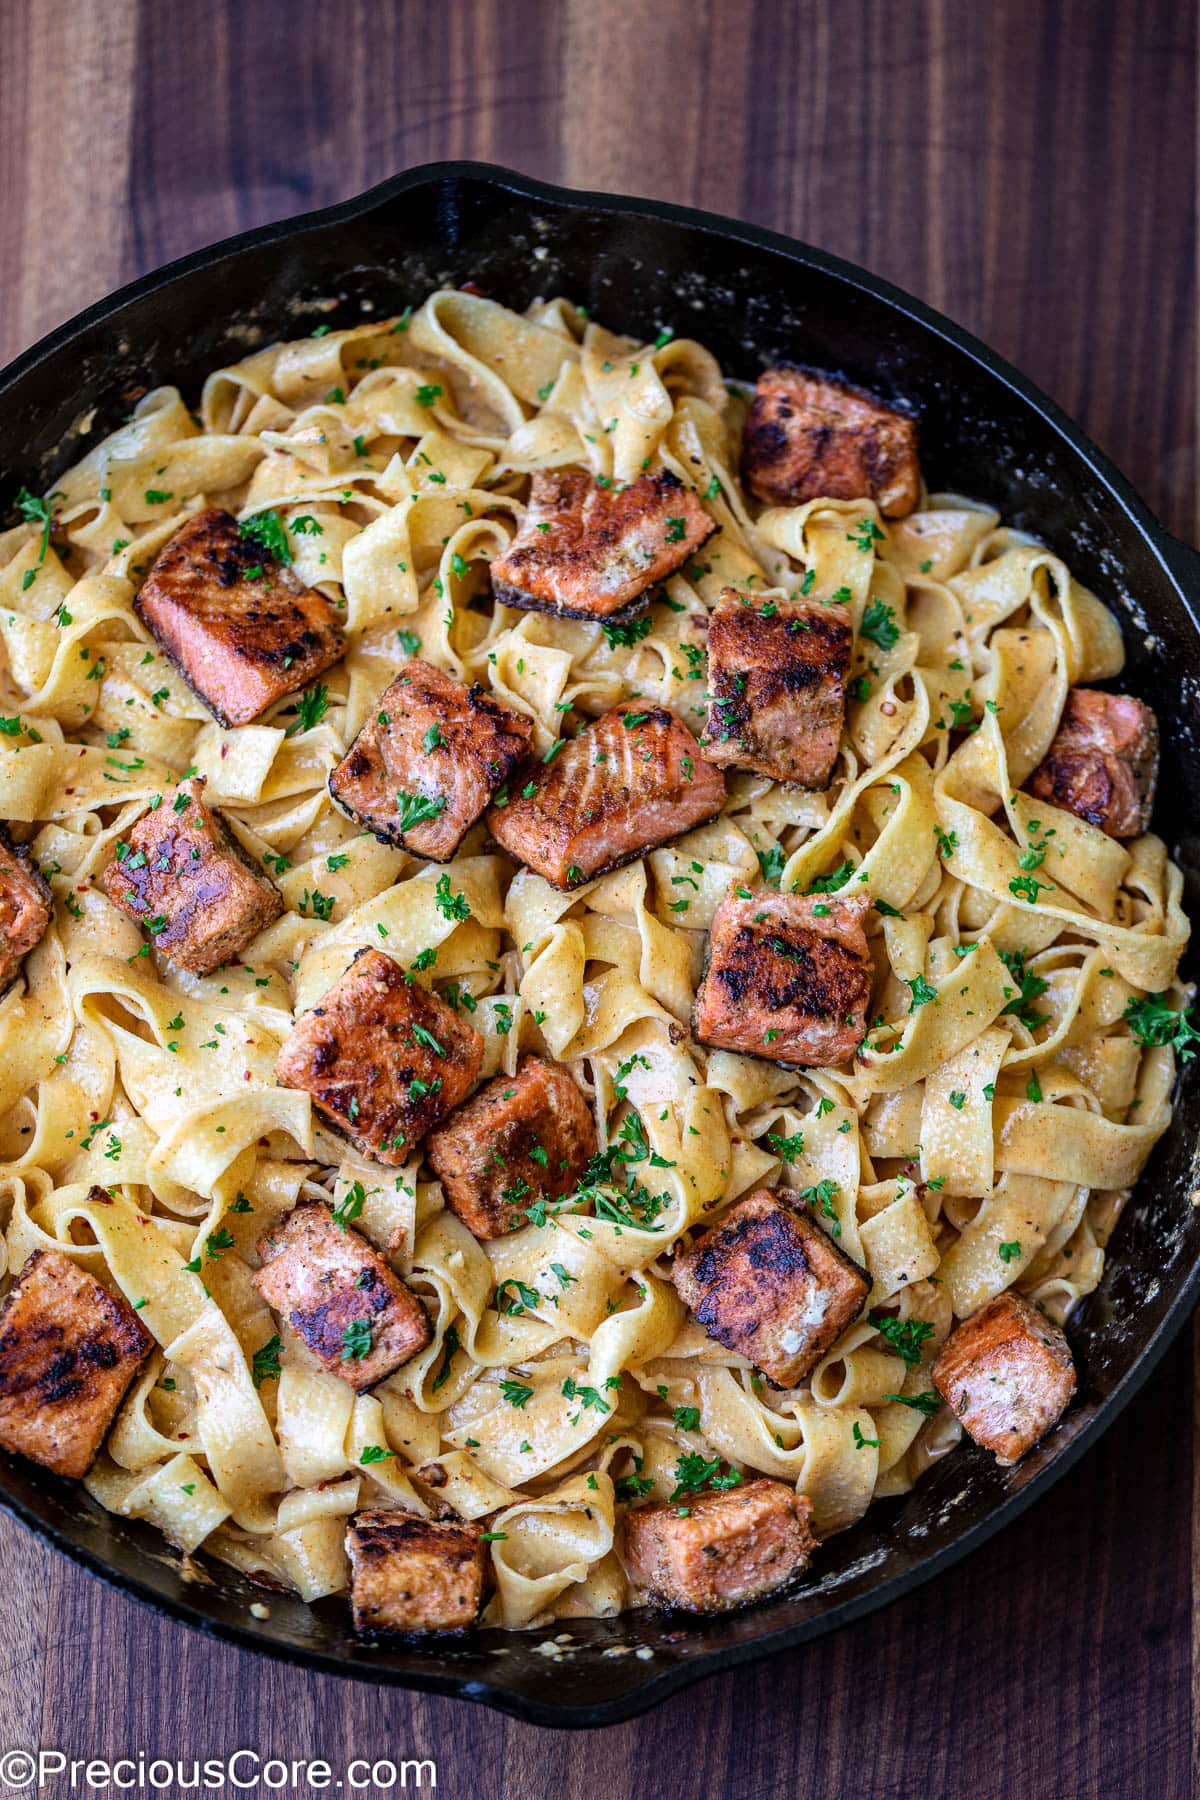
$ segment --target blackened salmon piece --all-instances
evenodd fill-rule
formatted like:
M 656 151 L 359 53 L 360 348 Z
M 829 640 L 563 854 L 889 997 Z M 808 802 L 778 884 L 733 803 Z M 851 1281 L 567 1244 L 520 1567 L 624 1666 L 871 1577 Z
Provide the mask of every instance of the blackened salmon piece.
M 258 540 L 243 535 L 233 515 L 214 508 L 191 517 L 161 550 L 134 603 L 137 612 L 188 684 L 224 727 L 248 724 L 278 700 L 301 689 L 339 660 L 345 650 L 333 608 L 321 594 L 307 587 Z
M 826 376 L 783 365 L 763 372 L 743 429 L 742 473 L 752 493 L 765 504 L 786 506 L 817 498 L 873 499 L 885 517 L 904 517 L 916 507 L 920 492 L 916 421 L 865 393 Z
M 60 1474 L 77 1478 L 84 1476 L 95 1458 L 131 1382 L 154 1342 L 129 1302 L 109 1290 L 65 1253 L 38 1249 L 26 1261 L 0 1309 L 0 1444 Z M 101 1189 L 92 1189 L 89 1199 L 108 1204 L 111 1198 Z
M 329 789 L 334 801 L 381 840 L 438 862 L 450 861 L 467 829 L 476 821 L 528 749 L 532 734 L 531 719 L 501 706 L 477 684 L 469 687 L 421 658 L 411 658 L 386 689 L 345 756 L 329 777 Z
M 24 958 L 40 941 L 50 921 L 53 904 L 52 892 L 29 852 L 17 849 L 5 831 L 0 827 L 0 993 L 4 992 L 16 978 Z
M 744 596 L 726 587 L 709 619 L 708 650 L 709 711 L 702 743 L 706 757 L 716 765 L 745 768 L 810 790 L 829 786 L 841 741 L 853 636 L 848 610 L 840 604 L 813 604 L 783 596 Z
M 487 825 L 502 846 L 558 889 L 568 890 L 598 874 L 621 865 L 715 817 L 725 801 L 723 776 L 705 758 L 692 734 L 665 708 L 637 711 L 623 703 L 564 744 L 560 753 L 534 770 L 519 796 L 490 810 Z
M 717 528 L 693 492 L 668 470 L 642 475 L 628 485 L 602 485 L 584 469 L 540 470 L 533 476 L 526 515 L 516 536 L 491 566 L 492 591 L 502 604 L 588 619 L 604 619 L 635 610 L 648 599 L 650 589 L 681 568 Z
M 256 1246 L 263 1265 L 253 1279 L 262 1297 L 301 1338 L 326 1371 L 341 1378 L 359 1393 L 372 1387 L 428 1345 L 433 1335 L 422 1303 L 363 1236 L 350 1225 L 341 1226 L 327 1204 L 313 1200 L 299 1204 Z
M 675 1260 L 672 1275 L 678 1293 L 713 1339 L 744 1356 L 780 1387 L 794 1388 L 864 1309 L 872 1285 L 866 1273 L 844 1253 L 788 1193 L 763 1188 L 735 1203 Z
M 367 1637 L 418 1632 L 463 1630 L 474 1622 L 481 1604 L 484 1569 L 482 1536 L 478 1524 L 457 1519 L 431 1520 L 401 1511 L 378 1508 L 358 1512 L 350 1522 L 345 1541 L 352 1571 L 351 1596 L 355 1631 Z
M 706 966 L 693 1011 L 693 1035 L 703 1044 L 796 1066 L 835 1066 L 850 1060 L 864 1033 L 873 970 L 862 922 L 867 903 L 861 896 L 843 900 L 835 895 L 800 896 L 759 891 L 745 898 L 733 890 L 720 902 L 711 924 Z
M 365 1155 L 392 1167 L 404 1163 L 428 1131 L 459 1104 L 478 1077 L 484 1046 L 482 1035 L 437 995 L 411 980 L 392 958 L 373 948 L 358 951 L 344 973 L 294 1026 L 277 1057 L 276 1077 L 281 1085 L 308 1092 L 319 1111 Z
M 114 904 L 149 932 L 156 948 L 166 960 L 199 975 L 236 960 L 255 935 L 282 915 L 285 906 L 277 889 L 251 861 L 218 812 L 203 804 L 204 777 L 192 777 L 170 792 L 130 830 L 128 840 L 118 840 L 116 856 L 102 873 L 102 886 Z
M 689 1494 L 685 1504 L 657 1504 L 630 1511 L 625 1515 L 624 1560 L 630 1586 L 662 1605 L 700 1613 L 730 1611 L 772 1592 L 806 1567 L 818 1543 L 811 1529 L 811 1501 L 781 1481 L 761 1477 L 726 1491 Z
M 485 1085 L 430 1136 L 426 1149 L 428 1161 L 441 1181 L 450 1207 L 479 1239 L 491 1239 L 517 1229 L 525 1223 L 527 1209 L 573 1192 L 598 1143 L 593 1119 L 580 1088 L 568 1072 L 531 1055 L 523 1058 L 514 1076 L 499 1075 Z
M 1033 796 L 1069 811 L 1116 839 L 1135 837 L 1148 829 L 1158 775 L 1159 735 L 1155 712 L 1133 696 L 1079 688 L 1070 689 L 1058 730 L 1047 755 L 1026 786 Z
M 1001 1466 L 1012 1466 L 1059 1420 L 1077 1388 L 1073 1356 L 1064 1334 L 1035 1306 L 1009 1289 L 993 1298 L 957 1326 L 943 1344 L 930 1372 L 935 1387 L 972 1439 L 993 1452 Z

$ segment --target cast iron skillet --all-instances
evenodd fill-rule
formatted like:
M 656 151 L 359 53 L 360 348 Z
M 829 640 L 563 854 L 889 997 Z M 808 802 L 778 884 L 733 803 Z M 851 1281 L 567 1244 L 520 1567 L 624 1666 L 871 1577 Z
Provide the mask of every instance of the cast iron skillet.
M 790 355 L 915 406 L 920 415 L 927 481 L 993 502 L 1007 521 L 1039 534 L 1124 619 L 1129 662 L 1121 684 L 1152 702 L 1162 720 L 1164 764 L 1156 822 L 1186 869 L 1189 910 L 1200 912 L 1200 843 L 1190 795 L 1200 789 L 1196 696 L 1200 670 L 1200 556 L 1167 536 L 1114 468 L 1051 402 L 969 335 L 897 289 L 834 257 L 762 230 L 682 208 L 557 189 L 487 165 L 444 163 L 410 171 L 345 204 L 245 234 L 186 258 L 125 288 L 43 339 L 0 376 L 0 518 L 7 518 L 18 484 L 46 492 L 56 474 L 122 419 L 139 390 L 177 382 L 194 404 L 204 374 L 273 339 L 418 303 L 431 287 L 474 280 L 485 293 L 520 308 L 539 295 L 569 294 L 613 328 L 652 337 L 661 326 L 702 339 L 730 374 L 753 377 L 767 361 Z M 1200 1296 L 1200 1216 L 1191 1204 L 1200 1093 L 1185 1075 L 1176 1113 L 1122 1222 L 1103 1282 L 1072 1327 L 1081 1395 L 1049 1442 L 1005 1474 L 971 1446 L 938 1465 L 907 1498 L 877 1505 L 856 1528 L 828 1541 L 800 1588 L 742 1614 L 696 1622 L 641 1613 L 520 1633 L 482 1631 L 466 1640 L 369 1648 L 352 1640 L 344 1601 L 305 1604 L 272 1594 L 264 1621 L 248 1611 L 263 1593 L 214 1563 L 208 1581 L 187 1581 L 155 1531 L 102 1512 L 80 1490 L 18 1459 L 0 1459 L 0 1504 L 84 1567 L 163 1612 L 218 1636 L 316 1669 L 472 1698 L 536 1723 L 573 1727 L 609 1723 L 638 1713 L 695 1679 L 812 1638 L 898 1597 L 965 1555 L 1025 1508 L 1085 1451 L 1144 1382 Z M 340 303 L 332 315 L 313 308 L 332 296 Z

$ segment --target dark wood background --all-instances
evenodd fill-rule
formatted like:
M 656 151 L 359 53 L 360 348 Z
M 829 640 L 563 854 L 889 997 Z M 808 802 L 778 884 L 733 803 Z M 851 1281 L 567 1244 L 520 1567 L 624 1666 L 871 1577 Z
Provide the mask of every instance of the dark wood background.
M 1078 417 L 1179 536 L 1197 538 L 1195 191 L 1197 22 L 1188 0 L 523 0 L 197 1 L 0 0 L 0 361 L 135 273 L 226 234 L 348 195 L 403 167 L 444 156 L 492 159 L 563 182 L 692 202 L 793 233 L 863 263 L 944 309 L 1010 358 Z M 304 1675 L 214 1644 L 115 1596 L 0 1518 L 0 1747 L 44 1744 L 78 1755 L 221 1753 L 243 1745 L 286 1756 L 435 1756 L 441 1793 L 475 1796 L 797 1796 L 1155 1796 L 1194 1794 L 1200 1607 L 1192 1589 L 1200 1532 L 1192 1345 L 1183 1342 L 1102 1445 L 1029 1515 L 940 1583 L 821 1644 L 689 1691 L 639 1723 L 581 1736 L 524 1727 L 474 1707 Z

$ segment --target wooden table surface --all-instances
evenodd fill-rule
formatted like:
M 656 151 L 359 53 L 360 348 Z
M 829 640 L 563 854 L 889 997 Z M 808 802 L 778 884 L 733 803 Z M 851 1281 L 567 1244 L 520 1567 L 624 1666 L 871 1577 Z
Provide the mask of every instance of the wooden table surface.
M 491 159 L 556 180 L 689 202 L 773 226 L 861 262 L 946 311 L 1012 360 L 1082 422 L 1179 536 L 1197 538 L 1195 192 L 1197 29 L 1188 0 L 651 0 L 342 0 L 194 0 L 185 7 L 121 0 L 0 0 L 0 362 L 123 280 L 197 245 L 355 192 L 400 168 L 445 156 Z M 242 1745 L 291 1757 L 434 1756 L 443 1794 L 741 1796 L 1179 1796 L 1194 1793 L 1200 1597 L 1192 1592 L 1200 1535 L 1192 1345 L 1182 1342 L 1105 1440 L 1039 1507 L 940 1582 L 827 1641 L 689 1691 L 641 1722 L 586 1735 L 535 1730 L 471 1706 L 308 1676 L 207 1641 L 110 1592 L 0 1518 L 0 1748 L 40 1744 L 78 1755 L 223 1753 Z

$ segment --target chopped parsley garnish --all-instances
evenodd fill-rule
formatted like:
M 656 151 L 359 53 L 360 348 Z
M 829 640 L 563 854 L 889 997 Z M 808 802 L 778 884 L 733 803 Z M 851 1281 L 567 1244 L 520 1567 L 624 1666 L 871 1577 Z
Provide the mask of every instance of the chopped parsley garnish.
M 729 1490 L 742 1482 L 741 1472 L 732 1469 L 725 1475 L 720 1474 L 721 1460 L 718 1456 L 708 1460 L 700 1452 L 683 1452 L 673 1471 L 676 1485 L 669 1498 L 672 1504 L 688 1495 L 698 1493 L 708 1488 L 716 1490 Z
M 422 823 L 436 819 L 445 810 L 447 802 L 444 796 L 414 796 L 401 789 L 397 794 L 398 816 L 398 830 L 402 836 Z
M 517 1409 L 523 1409 L 534 1393 L 534 1388 L 514 1379 L 509 1378 L 501 1381 L 499 1385 L 501 1393 L 509 1405 Z
M 909 1009 L 910 1014 L 922 1006 L 937 999 L 937 990 L 922 976 L 918 975 L 907 982 L 912 996 Z
M 648 613 L 638 618 L 627 621 L 602 621 L 602 628 L 605 639 L 610 648 L 621 647 L 632 647 L 649 635 L 652 628 L 652 621 Z
M 803 1133 L 798 1132 L 788 1138 L 772 1132 L 767 1134 L 767 1142 L 780 1159 L 790 1165 L 803 1153 L 804 1145 Z
M 265 1380 L 278 1380 L 281 1372 L 280 1358 L 281 1346 L 280 1335 L 274 1335 L 253 1354 L 251 1368 L 253 1384 L 257 1390 Z
M 325 684 L 320 683 L 301 694 L 296 701 L 297 719 L 286 728 L 285 736 L 289 737 L 313 728 L 320 722 L 328 708 L 328 689 Z
M 1130 999 L 1122 1015 L 1136 1041 L 1149 1046 L 1171 1046 L 1179 1060 L 1186 1063 L 1195 1056 L 1200 1033 L 1193 1024 L 1189 1010 L 1175 1010 L 1165 1003 L 1164 995 L 1160 992 L 1140 1000 Z
M 443 873 L 437 880 L 435 891 L 436 907 L 444 919 L 454 922 L 464 922 L 471 917 L 471 909 L 464 893 L 452 893 L 449 873 Z
M 446 1382 L 450 1375 L 454 1356 L 462 1347 L 456 1325 L 452 1323 L 446 1330 L 443 1337 L 443 1359 L 440 1367 L 431 1384 L 431 1390 L 435 1392 Z
M 805 891 L 808 895 L 837 892 L 849 879 L 854 872 L 854 866 L 851 861 L 845 860 L 828 875 L 815 878 L 809 885 Z
M 256 542 L 281 564 L 291 565 L 293 558 L 286 528 L 275 509 L 268 509 L 244 519 L 239 526 L 240 534 Z
M 366 1193 L 362 1182 L 356 1180 L 348 1189 L 333 1214 L 333 1222 L 344 1231 L 360 1215 L 365 1204 Z
M 900 629 L 895 620 L 894 609 L 876 599 L 872 599 L 864 610 L 859 628 L 859 635 L 872 641 L 883 651 L 888 651 L 894 646 L 900 636 Z
M 935 1391 L 930 1390 L 914 1396 L 907 1396 L 896 1394 L 883 1394 L 884 1401 L 897 1402 L 912 1409 L 919 1411 L 927 1418 L 933 1418 L 941 1407 L 941 1398 Z
M 846 534 L 848 540 L 862 552 L 870 552 L 876 543 L 884 540 L 884 534 L 871 517 L 863 517 L 853 531 Z
M 902 1321 L 884 1312 L 872 1312 L 869 1316 L 869 1323 L 878 1330 L 893 1351 L 908 1365 L 914 1366 L 921 1361 L 921 1347 L 927 1338 L 933 1335 L 934 1327 L 932 1323 L 916 1317 Z

